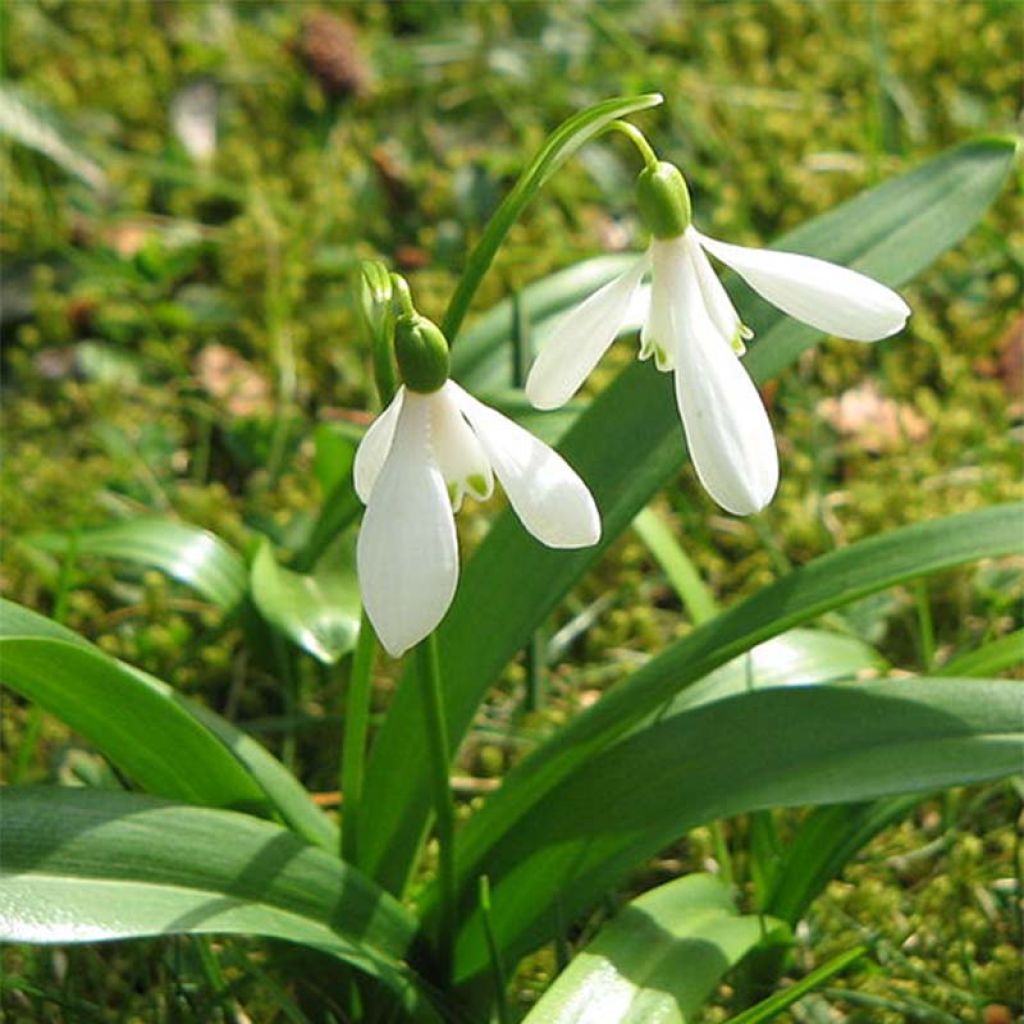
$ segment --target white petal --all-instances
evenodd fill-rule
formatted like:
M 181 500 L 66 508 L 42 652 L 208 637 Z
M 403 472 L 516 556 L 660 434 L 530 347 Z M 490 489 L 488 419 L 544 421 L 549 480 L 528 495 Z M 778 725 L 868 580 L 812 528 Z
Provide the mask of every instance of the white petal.
M 641 332 L 641 344 L 639 358 L 644 361 L 653 355 L 658 369 L 666 371 L 674 368 L 675 333 L 672 322 L 672 306 L 678 291 L 677 281 L 682 270 L 688 264 L 686 250 L 681 240 L 677 238 L 666 240 L 653 240 L 650 247 L 650 257 L 652 266 L 651 301 L 649 314 Z
M 443 618 L 455 593 L 458 573 L 458 551 L 453 515 L 443 477 L 431 458 L 429 429 L 432 403 L 437 396 L 406 393 L 391 448 L 371 494 L 357 542 L 357 568 L 364 606 L 381 642 L 390 655 L 396 658 L 428 635 Z
M 515 423 L 479 402 L 458 386 L 453 384 L 461 408 L 477 436 L 508 496 L 510 502 L 526 529 L 545 545 L 558 548 L 575 548 L 589 546 L 597 542 L 601 531 L 599 514 L 594 500 L 585 484 L 560 455 Z
M 744 340 L 752 337 L 752 332 L 742 322 L 724 287 L 715 273 L 702 248 L 696 231 L 690 226 L 685 233 L 684 239 L 691 260 L 696 272 L 700 289 L 708 315 L 723 337 L 729 341 L 732 348 L 741 356 L 745 351 Z
M 756 291 L 784 312 L 827 333 L 862 341 L 872 341 L 889 336 L 902 329 L 910 312 L 908 305 L 895 291 L 860 273 L 816 258 L 792 253 L 736 246 L 698 235 L 703 247 L 733 269 Z
M 647 267 L 647 257 L 643 256 L 623 274 L 606 284 L 558 322 L 540 351 L 530 371 L 525 388 L 527 396 L 534 406 L 543 409 L 560 407 L 574 395 L 619 333 L 630 309 L 631 301 Z
M 450 493 L 453 508 L 456 512 L 461 506 L 464 495 L 468 493 L 478 500 L 485 500 L 493 492 L 493 477 L 490 463 L 475 435 L 460 410 L 454 384 L 449 380 L 441 389 L 432 407 L 431 440 L 433 453 Z
M 405 390 L 404 384 L 397 391 L 390 404 L 378 415 L 364 435 L 357 450 L 353 467 L 354 487 L 362 503 L 367 504 L 375 484 L 391 447 L 403 402 Z
M 705 489 L 723 508 L 737 515 L 752 514 L 770 502 L 778 483 L 778 460 L 772 429 L 756 387 L 726 339 L 722 337 L 705 308 L 695 266 L 681 276 L 679 297 L 671 310 L 677 334 L 675 385 L 677 402 L 693 464 Z

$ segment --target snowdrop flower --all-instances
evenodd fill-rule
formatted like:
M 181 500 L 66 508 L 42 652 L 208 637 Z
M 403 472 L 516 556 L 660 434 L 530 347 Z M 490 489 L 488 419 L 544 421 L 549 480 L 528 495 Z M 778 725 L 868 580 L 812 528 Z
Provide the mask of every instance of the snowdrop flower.
M 755 291 L 784 312 L 823 331 L 865 342 L 890 336 L 902 328 L 911 310 L 897 293 L 860 273 L 805 255 L 736 246 L 711 239 L 692 227 L 689 195 L 682 175 L 671 163 L 651 161 L 637 181 L 637 200 L 642 218 L 654 236 L 648 250 L 631 268 L 596 292 L 563 319 L 539 354 L 527 380 L 526 393 L 534 405 L 545 410 L 564 404 L 577 390 L 621 330 L 631 302 L 646 272 L 651 274 L 651 305 L 641 335 L 640 359 L 653 357 L 659 370 L 674 372 L 676 400 L 693 465 L 703 486 L 722 507 L 738 516 L 754 513 L 770 502 L 778 483 L 778 459 L 772 429 L 758 391 L 739 360 L 752 333 L 744 326 L 708 259 L 707 252 L 739 274 Z
M 480 501 L 490 496 L 496 475 L 525 528 L 542 543 L 555 548 L 577 548 L 595 544 L 600 536 L 600 516 L 589 490 L 561 456 L 501 414 L 478 401 L 448 377 L 448 345 L 437 326 L 415 313 L 404 313 L 395 324 L 395 348 L 404 383 L 362 439 L 354 464 L 354 488 L 367 507 L 357 543 L 357 566 L 364 607 L 386 651 L 396 658 L 429 634 L 443 618 L 454 596 L 458 573 L 458 551 L 454 517 L 467 493 Z

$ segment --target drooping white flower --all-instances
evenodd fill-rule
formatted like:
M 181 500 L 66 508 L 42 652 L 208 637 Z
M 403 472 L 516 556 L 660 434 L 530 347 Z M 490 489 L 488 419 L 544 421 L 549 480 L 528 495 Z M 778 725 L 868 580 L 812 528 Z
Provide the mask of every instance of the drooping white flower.
M 364 607 L 386 651 L 396 658 L 425 637 L 440 623 L 454 596 L 458 575 L 458 552 L 454 516 L 466 494 L 482 500 L 490 496 L 496 475 L 525 528 L 542 543 L 554 548 L 577 548 L 595 544 L 600 537 L 600 518 L 590 491 L 560 455 L 509 419 L 475 399 L 449 379 L 435 391 L 421 392 L 402 385 L 385 411 L 374 421 L 358 448 L 354 468 L 354 487 L 367 508 L 357 543 L 357 565 Z
M 740 516 L 758 511 L 771 500 L 778 482 L 778 460 L 771 426 L 756 388 L 738 359 L 751 332 L 745 327 L 709 262 L 706 251 L 733 269 L 757 292 L 786 313 L 821 330 L 863 342 L 891 336 L 903 327 L 911 310 L 896 292 L 857 272 L 810 256 L 725 244 L 701 234 L 689 223 L 688 198 L 683 215 L 676 212 L 678 233 L 657 233 L 647 252 L 636 263 L 564 317 L 541 350 L 527 379 L 526 392 L 535 407 L 556 408 L 571 398 L 621 330 L 645 272 L 651 272 L 651 302 L 641 335 L 640 359 L 653 357 L 658 368 L 675 374 L 675 395 L 693 464 L 704 487 L 723 508 Z

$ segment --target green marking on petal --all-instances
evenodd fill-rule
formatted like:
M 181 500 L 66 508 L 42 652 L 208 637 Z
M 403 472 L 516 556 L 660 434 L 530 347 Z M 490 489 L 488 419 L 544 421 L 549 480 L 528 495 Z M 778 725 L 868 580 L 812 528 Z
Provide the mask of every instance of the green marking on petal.
M 486 493 L 487 487 L 487 482 L 485 478 L 482 474 L 471 474 L 467 480 L 468 490 L 476 497 L 481 498 Z
M 739 322 L 730 343 L 733 350 L 738 356 L 744 355 L 747 350 L 744 342 L 753 338 L 755 334 L 751 329 L 741 322 Z
M 656 343 L 653 346 L 655 362 L 657 369 L 663 372 L 671 371 L 674 367 L 674 361 L 667 350 Z

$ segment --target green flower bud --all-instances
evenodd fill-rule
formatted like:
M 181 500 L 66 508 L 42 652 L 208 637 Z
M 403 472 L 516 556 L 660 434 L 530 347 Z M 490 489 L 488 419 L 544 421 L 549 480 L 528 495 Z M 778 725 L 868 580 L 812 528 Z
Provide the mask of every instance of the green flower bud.
M 406 386 L 414 392 L 429 393 L 439 390 L 449 378 L 450 370 L 449 348 L 443 333 L 433 322 L 417 313 L 403 313 L 398 316 L 395 326 L 395 350 L 399 369 Z
M 677 238 L 689 227 L 692 218 L 690 197 L 684 177 L 675 165 L 664 161 L 660 161 L 652 167 L 648 167 L 640 173 L 636 185 L 636 197 L 641 217 L 645 225 L 657 239 Z

